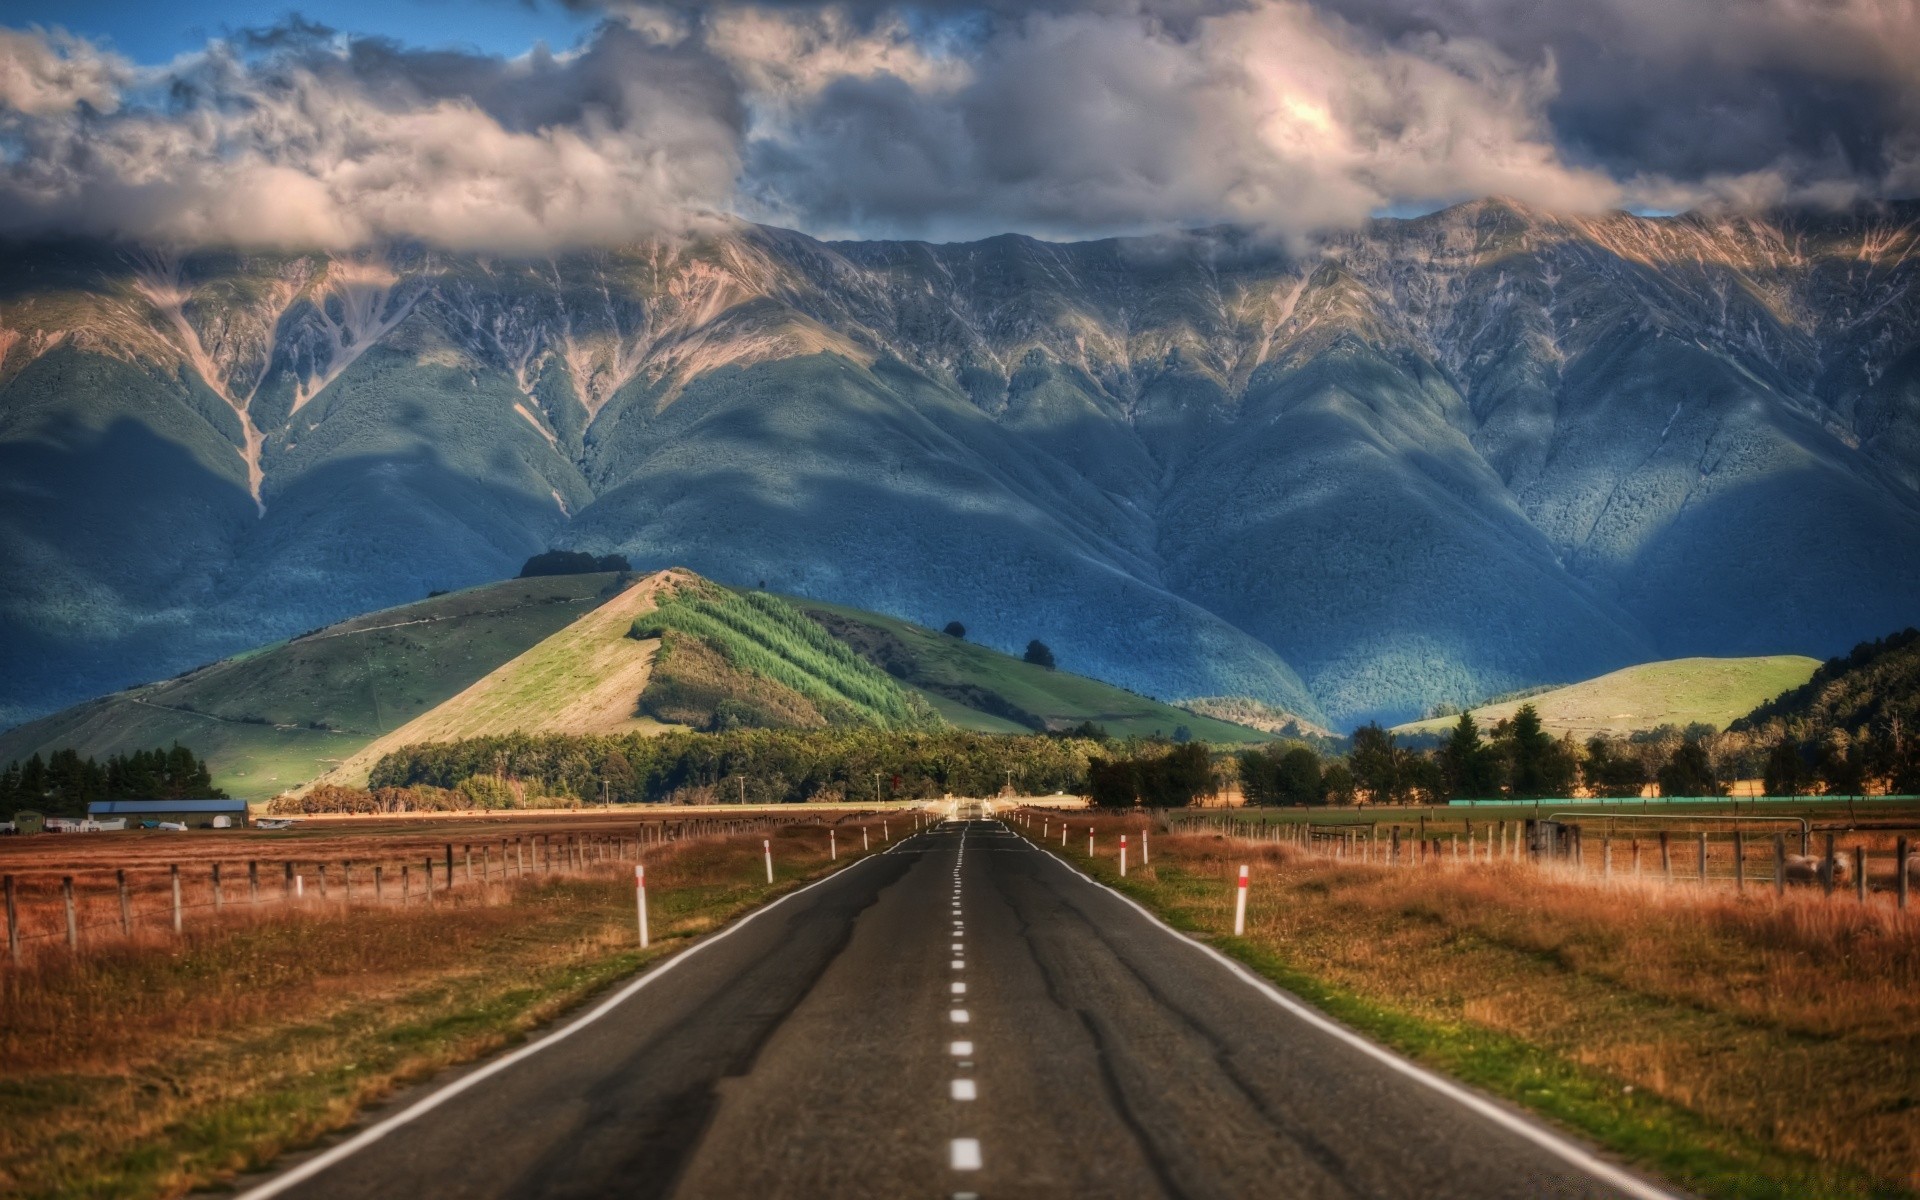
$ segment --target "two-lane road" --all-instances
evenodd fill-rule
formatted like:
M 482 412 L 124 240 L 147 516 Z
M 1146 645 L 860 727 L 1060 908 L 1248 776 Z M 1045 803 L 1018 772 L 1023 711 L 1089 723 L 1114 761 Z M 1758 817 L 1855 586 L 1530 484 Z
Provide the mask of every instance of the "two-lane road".
M 944 824 L 803 889 L 651 971 L 557 1033 L 483 1066 L 258 1186 L 258 1197 L 855 1197 L 1454 1197 L 1489 1200 L 1665 1194 L 1504 1110 L 1415 1070 L 1319 1020 L 993 821 Z

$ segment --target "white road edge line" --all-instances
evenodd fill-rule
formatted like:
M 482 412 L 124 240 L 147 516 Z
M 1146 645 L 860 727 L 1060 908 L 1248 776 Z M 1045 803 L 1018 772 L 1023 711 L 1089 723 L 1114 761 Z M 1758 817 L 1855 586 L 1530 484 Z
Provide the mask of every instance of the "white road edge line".
M 1348 1029 L 1292 997 L 1224 953 L 1169 926 L 1141 904 L 1079 870 L 1072 864 L 1050 853 L 1046 856 L 1086 882 L 1126 903 L 1161 930 L 1203 952 L 1288 1013 L 1340 1041 L 1354 1047 L 1388 1067 L 1442 1095 L 1576 1167 L 1640 1200 L 1681 1200 L 1680 1195 L 1657 1187 L 1602 1159 L 1551 1130 L 1487 1100 L 1463 1086 L 1431 1072 Z
M 450 1083 L 317 1156 L 238 1195 L 237 1200 L 267 1200 L 311 1178 L 424 1115 L 494 1075 L 591 1025 L 690 957 L 723 940 L 785 902 L 833 880 L 860 864 L 878 856 L 868 855 L 780 897 L 750 913 L 715 934 L 684 949 L 650 969 L 592 1009 L 562 1027 Z

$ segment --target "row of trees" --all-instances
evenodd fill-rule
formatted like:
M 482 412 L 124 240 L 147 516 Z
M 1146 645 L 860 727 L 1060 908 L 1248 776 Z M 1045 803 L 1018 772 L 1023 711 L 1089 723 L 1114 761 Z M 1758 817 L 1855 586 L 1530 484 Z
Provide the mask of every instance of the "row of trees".
M 1346 803 L 1357 797 L 1383 803 L 1440 802 L 1458 798 L 1519 800 L 1576 796 L 1634 797 L 1654 786 L 1662 796 L 1721 796 L 1734 780 L 1760 778 L 1766 795 L 1862 794 L 1868 786 L 1904 793 L 1920 792 L 1920 742 L 1868 732 L 1851 737 L 1833 731 L 1812 740 L 1797 740 L 1775 728 L 1722 731 L 1708 725 L 1666 726 L 1621 737 L 1556 738 L 1545 729 L 1533 705 L 1525 705 L 1484 732 L 1471 714 L 1463 714 L 1437 747 L 1411 747 L 1375 724 L 1356 730 L 1346 760 L 1325 762 L 1309 748 L 1278 745 L 1239 753 L 1236 761 L 1242 790 L 1251 804 Z
M 110 799 L 156 799 L 225 798 L 225 793 L 214 787 L 207 765 L 188 748 L 176 745 L 111 756 L 103 761 L 82 757 L 72 748 L 58 749 L 45 758 L 36 753 L 24 762 L 14 761 L 0 771 L 0 813 L 28 809 L 59 815 L 81 815 L 89 802 Z
M 371 772 L 370 788 L 405 788 L 421 785 L 503 796 L 518 793 L 526 804 L 572 798 L 583 802 L 744 801 L 751 803 L 935 798 L 946 794 L 993 795 L 1009 784 L 1032 793 L 1077 792 L 1085 786 L 1089 761 L 1103 750 L 1099 741 L 1077 737 L 991 735 L 954 730 L 890 731 L 859 727 L 823 730 L 739 730 L 720 733 L 673 732 L 654 736 L 512 735 L 406 747 L 384 757 Z

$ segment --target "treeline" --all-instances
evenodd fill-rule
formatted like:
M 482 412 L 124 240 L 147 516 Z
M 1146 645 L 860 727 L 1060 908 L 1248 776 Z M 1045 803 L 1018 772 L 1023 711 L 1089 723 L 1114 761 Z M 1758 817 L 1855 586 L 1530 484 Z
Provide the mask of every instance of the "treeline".
M 405 747 L 383 757 L 370 774 L 370 789 L 431 787 L 462 791 L 482 798 L 480 807 L 542 806 L 557 801 L 633 803 L 690 801 L 768 803 L 936 798 L 945 795 L 994 795 L 1008 783 L 1025 793 L 1079 792 L 1085 785 L 1089 760 L 1101 751 L 1100 742 L 1072 737 L 991 735 L 961 731 L 890 731 L 856 728 L 820 730 L 741 730 L 718 733 L 672 732 L 655 736 L 511 735 Z
M 326 813 L 343 813 L 373 815 L 415 812 L 450 812 L 480 809 L 546 808 L 578 809 L 583 803 L 576 797 L 556 797 L 534 794 L 524 785 L 490 776 L 476 776 L 464 781 L 460 788 L 448 789 L 422 784 L 405 787 L 354 788 L 328 784 L 317 785 L 303 794 L 278 796 L 268 803 L 268 812 L 279 817 Z
M 550 550 L 530 557 L 524 564 L 519 574 L 521 579 L 565 575 L 610 572 L 628 572 L 632 570 L 629 560 L 623 555 L 613 554 L 597 557 L 583 552 L 560 550 Z
M 1201 743 L 1184 742 L 1163 753 L 1145 753 L 1130 757 L 1090 759 L 1087 769 L 1087 793 L 1096 806 L 1127 807 L 1137 804 L 1159 807 L 1182 807 L 1218 790 L 1219 784 L 1210 754 Z
M 37 753 L 24 762 L 10 762 L 0 773 L 0 813 L 26 809 L 57 815 L 82 815 L 88 802 L 111 799 L 154 800 L 227 798 L 224 792 L 214 787 L 206 764 L 189 749 L 176 743 L 169 749 L 157 748 L 108 757 L 104 762 L 81 757 L 71 748 L 56 750 L 44 759 Z
M 1375 724 L 1356 730 L 1344 761 L 1324 759 L 1308 747 L 1276 745 L 1239 752 L 1234 762 L 1243 794 L 1253 804 L 1442 803 L 1455 799 L 1535 799 L 1578 796 L 1635 797 L 1655 788 L 1661 796 L 1722 796 L 1736 780 L 1759 778 L 1765 795 L 1862 795 L 1871 791 L 1920 792 L 1920 743 L 1863 732 L 1853 737 L 1836 730 L 1809 742 L 1781 736 L 1779 727 L 1720 731 L 1709 725 L 1666 726 L 1621 737 L 1557 738 L 1545 730 L 1533 705 L 1525 705 L 1484 732 L 1471 714 L 1463 714 L 1437 747 L 1409 746 Z

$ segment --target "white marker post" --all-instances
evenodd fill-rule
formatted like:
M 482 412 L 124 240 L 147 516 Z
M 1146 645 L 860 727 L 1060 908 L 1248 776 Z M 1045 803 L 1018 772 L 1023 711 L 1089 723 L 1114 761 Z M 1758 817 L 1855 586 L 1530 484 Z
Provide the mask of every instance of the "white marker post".
M 883 821 L 883 842 L 890 843 L 890 836 L 887 823 Z
M 837 845 L 835 831 L 830 829 L 830 859 L 837 862 Z
M 763 840 L 763 850 L 765 857 L 765 863 L 766 875 L 768 884 L 772 884 L 774 880 L 773 867 L 771 857 L 770 844 L 770 840 Z
M 639 942 L 642 949 L 649 948 L 649 935 L 644 868 L 644 864 L 636 864 L 635 869 Z
M 1089 827 L 1088 840 L 1088 854 L 1090 858 L 1094 855 L 1094 831 L 1092 827 Z
M 1127 871 L 1127 836 L 1123 833 L 1120 838 L 1119 849 L 1119 859 L 1120 877 L 1125 878 Z
M 862 830 L 862 834 L 863 852 L 870 850 L 869 841 L 868 828 L 863 825 Z
M 1234 925 L 1234 936 L 1242 936 L 1244 931 L 1249 882 L 1247 865 L 1240 865 L 1239 870 Z
M 1061 843 L 1063 850 L 1066 846 L 1068 832 L 1067 823 L 1063 821 L 1061 837 Z
M 1148 829 L 1143 828 L 1142 835 L 1142 859 L 1143 865 L 1150 865 L 1150 854 L 1149 833 Z

